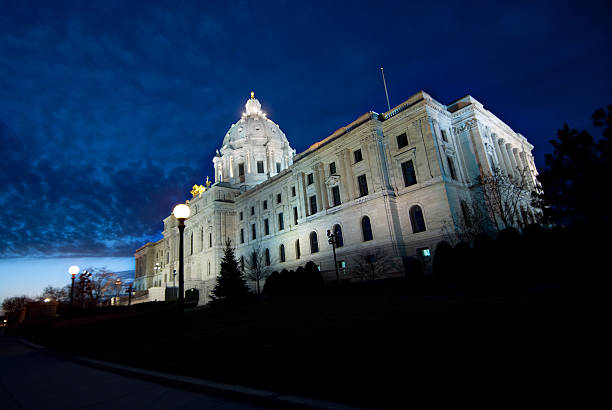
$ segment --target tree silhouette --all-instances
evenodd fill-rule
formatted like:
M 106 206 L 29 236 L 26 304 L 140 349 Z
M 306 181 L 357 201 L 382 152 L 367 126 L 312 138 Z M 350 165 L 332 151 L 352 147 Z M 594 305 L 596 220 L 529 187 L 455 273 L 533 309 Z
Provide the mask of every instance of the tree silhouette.
M 566 123 L 557 133 L 557 138 L 550 141 L 554 149 L 553 153 L 545 155 L 546 167 L 538 177 L 543 189 L 542 193 L 539 199 L 546 204 L 545 210 L 548 216 L 559 225 L 605 229 L 610 225 L 607 197 L 608 191 L 602 187 L 602 179 L 610 174 L 610 139 L 612 135 L 612 105 L 608 105 L 607 113 L 602 109 L 595 111 L 592 117 L 595 126 L 603 129 L 603 137 L 596 141 L 586 130 L 580 131 L 570 129 Z
M 224 254 L 221 264 L 221 270 L 215 286 L 212 292 L 213 301 L 232 303 L 241 301 L 248 295 L 249 290 L 242 272 L 239 268 L 238 263 L 235 257 L 234 250 L 231 246 L 231 240 L 228 238 L 225 243 Z
M 261 248 L 260 243 L 257 243 L 249 254 L 245 261 L 245 274 L 246 278 L 256 283 L 257 294 L 259 295 L 261 291 L 260 285 L 261 281 L 265 281 L 270 274 L 270 266 L 271 262 L 269 252 L 266 260 L 266 252 Z

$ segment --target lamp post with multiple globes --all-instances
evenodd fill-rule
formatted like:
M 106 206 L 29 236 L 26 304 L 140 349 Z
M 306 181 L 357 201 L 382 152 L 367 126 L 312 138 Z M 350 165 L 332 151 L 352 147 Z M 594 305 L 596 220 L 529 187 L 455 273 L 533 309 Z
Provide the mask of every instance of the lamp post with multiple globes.
M 73 265 L 68 270 L 71 275 L 71 288 L 70 301 L 70 305 L 71 311 L 73 308 L 74 288 L 74 284 L 76 275 L 79 273 L 79 267 L 75 265 Z
M 182 312 L 184 308 L 184 277 L 183 254 L 183 235 L 185 227 L 184 221 L 188 218 L 190 214 L 190 210 L 188 205 L 184 204 L 179 204 L 174 207 L 173 214 L 178 221 L 179 237 L 179 286 L 178 295 L 179 307 Z

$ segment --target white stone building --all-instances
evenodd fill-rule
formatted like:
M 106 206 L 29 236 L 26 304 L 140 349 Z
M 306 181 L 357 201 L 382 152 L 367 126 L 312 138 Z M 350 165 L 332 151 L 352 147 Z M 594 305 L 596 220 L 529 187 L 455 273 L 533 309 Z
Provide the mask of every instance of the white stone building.
M 470 95 L 447 105 L 441 104 L 425 92 L 419 92 L 383 115 L 369 111 L 297 155 L 282 130 L 262 112 L 260 102 L 251 95 L 241 119 L 231 126 L 214 158 L 215 183 L 206 190 L 194 190 L 184 235 L 185 289 L 199 289 L 200 303 L 206 303 L 219 273 L 225 239 L 230 238 L 241 263 L 257 249 L 264 253 L 270 270 L 294 269 L 310 261 L 316 262 L 326 278 L 335 278 L 334 260 L 327 236 L 328 229 L 343 238 L 336 252 L 341 276 L 351 277 L 351 269 L 359 260 L 383 253 L 393 260 L 398 274 L 403 272 L 410 258 L 419 258 L 427 268 L 436 244 L 448 237 L 448 229 L 458 229 L 464 216 L 462 208 L 476 200 L 472 188 L 476 177 L 497 167 L 508 175 L 528 175 L 531 184 L 535 181 L 536 169 L 531 151 L 533 147 L 523 135 L 514 131 Z M 164 300 L 166 288 L 174 285 L 173 271 L 178 271 L 178 237 L 177 220 L 171 215 L 164 220 L 163 239 L 143 246 L 136 251 L 136 288 L 149 291 L 148 300 Z

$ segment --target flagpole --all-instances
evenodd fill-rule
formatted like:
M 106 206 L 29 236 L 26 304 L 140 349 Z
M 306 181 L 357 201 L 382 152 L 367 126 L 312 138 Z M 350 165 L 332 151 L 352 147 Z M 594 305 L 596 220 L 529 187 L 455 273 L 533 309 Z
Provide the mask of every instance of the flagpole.
M 384 74 L 384 70 L 382 66 L 380 67 L 384 86 L 385 92 L 388 108 L 388 110 L 390 110 L 390 106 L 388 94 L 385 78 Z

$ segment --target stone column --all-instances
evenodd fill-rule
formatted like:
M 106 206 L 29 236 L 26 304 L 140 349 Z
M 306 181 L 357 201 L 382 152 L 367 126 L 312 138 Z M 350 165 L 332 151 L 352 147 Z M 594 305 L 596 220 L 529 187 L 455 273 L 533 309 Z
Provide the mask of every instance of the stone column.
M 507 143 L 509 144 L 506 144 L 506 148 L 507 154 L 509 158 L 509 162 L 511 163 L 512 170 L 512 174 L 516 177 L 518 177 L 519 169 L 518 171 L 518 166 L 515 160 L 513 153 L 511 144 Z
M 337 171 L 340 176 L 340 186 L 342 198 L 342 202 L 346 202 L 349 201 L 349 196 L 347 178 L 346 167 L 344 155 L 344 150 L 336 153 L 338 161 L 337 167 Z
M 344 159 L 346 179 L 342 183 L 346 185 L 347 197 L 346 202 L 352 201 L 355 197 L 354 176 L 352 170 L 352 163 L 351 152 L 348 148 L 342 152 L 342 154 Z
M 519 175 L 521 175 L 526 178 L 527 176 L 527 171 L 524 167 L 522 161 L 520 160 L 518 148 L 515 148 L 512 150 L 515 161 L 517 165 L 517 169 L 519 173 Z
M 509 159 L 506 147 L 506 143 L 503 139 L 499 139 L 500 149 L 505 167 L 507 176 L 511 176 L 513 175 L 512 171 L 512 167 Z
M 500 139 L 496 137 L 493 137 L 493 143 L 498 161 L 500 171 L 504 173 L 506 175 L 508 175 L 507 171 L 505 168 L 504 160 L 502 156 L 499 144 L 500 144 Z
M 325 183 L 325 167 L 323 163 L 318 164 L 319 168 L 320 184 L 321 187 L 323 207 L 325 209 L 329 209 L 330 205 L 329 206 L 328 190 L 327 186 Z
M 320 211 L 324 209 L 323 206 L 323 202 L 321 178 L 319 170 L 321 163 L 318 163 L 313 166 L 312 170 L 313 170 L 315 186 L 316 190 L 317 202 L 317 211 Z
M 524 173 L 524 175 L 529 186 L 532 187 L 534 184 L 534 177 L 531 169 L 527 161 L 525 151 L 523 151 L 519 153 L 519 157 L 521 161 L 523 167 Z
M 303 172 L 299 172 L 297 176 L 298 184 L 298 194 L 301 199 L 301 218 L 304 218 L 309 215 L 308 200 L 306 189 L 305 179 L 305 175 Z

